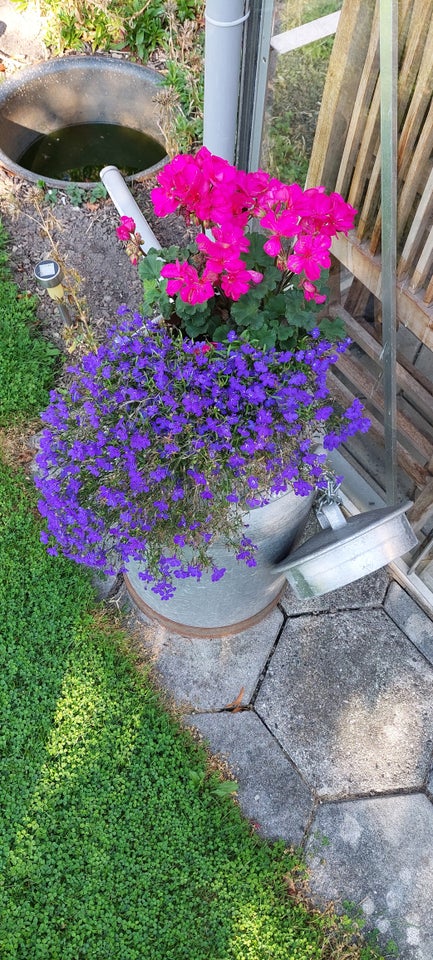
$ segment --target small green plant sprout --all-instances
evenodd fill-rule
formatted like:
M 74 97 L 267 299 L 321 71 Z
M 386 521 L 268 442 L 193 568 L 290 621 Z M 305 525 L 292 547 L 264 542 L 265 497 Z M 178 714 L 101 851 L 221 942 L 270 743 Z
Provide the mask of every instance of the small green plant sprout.
M 209 782 L 210 792 L 213 796 L 221 798 L 232 795 L 238 791 L 238 783 L 233 780 L 218 780 L 213 776 Z M 201 770 L 194 769 L 189 771 L 188 779 L 192 789 L 198 792 L 202 790 L 207 780 L 206 772 Z
M 205 774 L 203 771 L 195 770 L 189 770 L 188 780 L 193 791 L 200 791 L 205 781 Z
M 82 204 L 86 196 L 86 190 L 78 186 L 78 184 L 72 183 L 66 187 L 65 191 L 67 196 L 73 205 L 78 207 Z
M 231 780 L 224 780 L 221 781 L 211 788 L 211 792 L 214 796 L 219 797 L 224 797 L 229 796 L 235 794 L 238 790 L 238 782 Z
M 65 188 L 65 192 L 74 207 L 78 207 L 88 202 L 93 204 L 106 199 L 108 194 L 105 186 L 101 183 L 95 183 L 93 187 L 88 189 L 79 186 L 78 183 L 70 183 Z
M 99 201 L 107 199 L 108 193 L 106 187 L 101 183 L 96 183 L 89 193 L 89 199 L 91 203 L 95 203 Z
M 314 838 L 322 847 L 326 847 L 330 845 L 330 841 L 328 837 L 317 830 L 314 834 Z
M 42 193 L 45 201 L 51 205 L 55 205 L 58 199 L 58 188 L 49 188 L 43 179 L 39 179 L 37 182 L 37 186 Z

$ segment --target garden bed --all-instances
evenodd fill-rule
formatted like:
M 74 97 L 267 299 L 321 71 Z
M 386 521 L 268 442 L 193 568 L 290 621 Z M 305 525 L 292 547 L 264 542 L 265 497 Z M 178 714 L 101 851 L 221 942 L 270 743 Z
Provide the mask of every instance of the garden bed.
M 120 218 L 110 198 L 93 201 L 91 196 L 69 186 L 69 191 L 47 192 L 0 170 L 0 217 L 11 239 L 9 248 L 10 266 L 15 280 L 23 291 L 40 296 L 37 312 L 42 332 L 61 349 L 80 342 L 84 332 L 83 323 L 79 321 L 80 309 L 87 319 L 97 341 L 103 340 L 104 332 L 112 322 L 118 306 L 126 303 L 133 309 L 140 308 L 142 287 L 136 268 L 131 265 L 115 232 Z M 65 267 L 66 287 L 81 302 L 77 305 L 72 298 L 70 311 L 74 322 L 75 334 L 64 339 L 63 324 L 53 301 L 38 288 L 33 271 L 39 261 L 54 254 L 56 247 L 60 263 Z M 155 218 L 149 196 L 154 180 L 133 186 L 134 196 L 162 245 L 168 245 L 180 239 L 178 218 L 169 217 L 162 220 Z

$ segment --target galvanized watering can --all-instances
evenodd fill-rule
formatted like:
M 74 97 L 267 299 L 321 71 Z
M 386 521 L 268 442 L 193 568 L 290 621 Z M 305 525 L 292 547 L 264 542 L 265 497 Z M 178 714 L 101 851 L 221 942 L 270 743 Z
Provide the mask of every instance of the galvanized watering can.
M 129 562 L 125 582 L 129 593 L 143 613 L 179 635 L 213 637 L 232 635 L 247 629 L 265 618 L 286 591 L 288 581 L 298 598 L 314 597 L 334 590 L 375 571 L 410 550 L 418 542 L 405 515 L 409 502 L 399 507 L 384 507 L 345 520 L 337 501 L 337 493 L 328 487 L 328 493 L 319 501 L 318 520 L 324 529 L 298 547 L 300 535 L 315 500 L 314 493 L 307 497 L 298 497 L 292 491 L 274 499 L 263 507 L 251 510 L 245 517 L 246 533 L 257 546 L 256 565 L 251 568 L 241 562 L 222 544 L 217 544 L 212 552 L 216 565 L 225 568 L 226 572 L 222 579 L 212 583 L 211 572 L 205 571 L 199 580 L 180 580 L 172 600 L 163 600 L 149 589 L 140 578 L 139 562 Z
M 323 529 L 291 553 L 287 559 L 276 566 L 276 571 L 284 573 L 298 598 L 305 598 L 322 595 L 355 581 L 377 570 L 409 551 L 418 542 L 404 512 L 413 504 L 409 501 L 400 506 L 380 508 L 345 519 L 333 492 L 319 504 L 316 514 Z

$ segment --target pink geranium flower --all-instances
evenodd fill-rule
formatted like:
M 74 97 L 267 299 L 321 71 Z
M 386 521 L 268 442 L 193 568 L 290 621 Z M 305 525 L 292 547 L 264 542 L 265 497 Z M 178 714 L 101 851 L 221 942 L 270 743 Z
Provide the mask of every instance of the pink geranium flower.
M 234 301 L 238 301 L 242 295 L 247 292 L 252 283 L 260 283 L 264 275 L 258 272 L 244 269 L 240 269 L 235 271 L 226 273 L 221 279 L 221 286 L 224 293 Z
M 125 216 L 120 217 L 120 225 L 116 229 L 116 234 L 118 238 L 124 241 L 129 241 L 131 234 L 135 233 L 136 226 L 135 222 L 132 217 Z
M 324 303 L 327 299 L 326 295 L 320 293 L 314 283 L 309 280 L 305 279 L 302 283 L 302 287 L 304 294 L 305 300 L 309 301 L 313 301 L 319 304 Z
M 212 284 L 205 278 L 199 276 L 196 269 L 188 263 L 180 264 L 178 260 L 173 264 L 166 264 L 161 271 L 161 276 L 167 279 L 167 294 L 174 297 L 178 292 L 182 300 L 186 303 L 195 304 L 202 303 L 211 298 L 214 294 L 214 290 Z
M 147 271 L 145 258 L 139 268 L 145 283 L 146 307 L 172 320 L 189 334 L 209 337 L 218 329 L 218 336 L 230 331 L 230 323 L 245 336 L 249 323 L 262 344 L 292 345 L 314 326 L 314 309 L 327 299 L 316 284 L 323 272 L 329 269 L 332 238 L 353 228 L 356 211 L 336 192 L 328 194 L 322 185 L 304 190 L 298 183 L 285 183 L 263 171 L 245 172 L 202 147 L 196 154 L 178 155 L 157 174 L 158 185 L 151 194 L 156 214 L 161 217 L 178 211 L 190 228 L 198 228 L 193 242 L 188 241 L 183 249 L 176 247 L 161 251 L 151 260 Z M 123 218 L 116 234 L 127 241 L 136 224 Z M 129 239 L 129 255 L 140 256 L 140 247 Z M 306 311 L 299 302 L 301 296 L 311 305 Z M 299 326 L 299 318 L 305 315 L 305 329 Z M 186 309 L 208 304 L 203 310 Z M 166 258 L 161 270 L 158 263 Z M 156 275 L 159 269 L 163 284 Z
M 329 249 L 331 241 L 329 237 L 321 235 L 303 235 L 296 242 L 294 246 L 294 253 L 287 258 L 287 266 L 296 274 L 305 273 L 306 278 L 311 281 L 318 280 L 321 274 L 323 268 L 330 268 L 330 258 Z

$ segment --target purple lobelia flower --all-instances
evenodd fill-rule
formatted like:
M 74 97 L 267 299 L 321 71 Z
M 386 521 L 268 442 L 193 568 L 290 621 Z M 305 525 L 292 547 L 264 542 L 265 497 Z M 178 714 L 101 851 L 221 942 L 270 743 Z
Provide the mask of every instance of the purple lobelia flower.
M 241 562 L 254 566 L 254 545 L 245 536 L 243 518 L 248 509 L 266 503 L 270 497 L 292 489 L 301 497 L 325 482 L 326 455 L 317 450 L 318 429 L 325 449 L 332 449 L 355 432 L 369 429 L 361 404 L 355 400 L 346 412 L 337 412 L 326 384 L 326 372 L 349 343 L 332 345 L 316 336 L 305 337 L 296 353 L 256 347 L 231 335 L 227 343 L 202 344 L 182 338 L 157 323 L 123 311 L 106 344 L 71 368 L 68 390 L 52 391 L 49 408 L 41 415 L 46 425 L 41 439 L 36 484 L 40 493 L 39 509 L 47 524 L 42 537 L 50 552 L 62 551 L 70 559 L 108 571 L 124 570 L 130 558 L 141 562 L 142 578 L 159 596 L 169 600 L 179 579 L 199 578 L 207 567 L 214 583 L 225 574 L 213 561 L 214 543 L 223 542 Z

